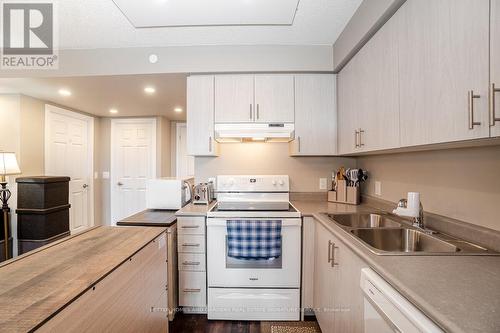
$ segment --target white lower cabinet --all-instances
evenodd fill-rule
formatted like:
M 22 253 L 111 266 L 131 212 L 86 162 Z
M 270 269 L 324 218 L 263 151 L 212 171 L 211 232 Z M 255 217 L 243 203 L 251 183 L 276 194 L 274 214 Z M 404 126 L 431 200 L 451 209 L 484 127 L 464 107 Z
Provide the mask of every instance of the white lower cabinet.
M 319 222 L 315 224 L 315 256 L 314 279 L 314 310 L 319 324 L 323 333 L 331 333 L 335 332 L 354 333 L 363 332 L 363 312 L 364 298 L 359 283 L 361 275 L 361 269 L 368 266 L 361 259 Z
M 178 259 L 179 281 L 179 305 L 184 307 L 184 312 L 199 313 L 206 313 L 207 299 L 206 249 L 206 234 L 205 230 L 206 218 L 202 216 L 194 217 L 178 217 Z

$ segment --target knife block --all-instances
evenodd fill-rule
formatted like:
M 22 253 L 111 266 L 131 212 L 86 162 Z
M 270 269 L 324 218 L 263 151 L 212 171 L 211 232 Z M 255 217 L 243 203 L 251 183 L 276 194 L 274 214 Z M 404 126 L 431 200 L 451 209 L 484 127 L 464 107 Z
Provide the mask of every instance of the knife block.
M 328 202 L 342 203 L 354 205 L 360 205 L 360 187 L 347 186 L 347 181 L 343 180 L 339 180 L 337 183 L 337 191 L 333 190 L 328 192 Z

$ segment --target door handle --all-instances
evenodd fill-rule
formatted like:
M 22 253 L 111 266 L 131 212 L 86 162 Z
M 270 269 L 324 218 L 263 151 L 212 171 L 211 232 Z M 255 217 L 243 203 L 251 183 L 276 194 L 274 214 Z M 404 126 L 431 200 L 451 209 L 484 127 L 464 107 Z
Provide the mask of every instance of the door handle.
M 468 92 L 468 98 L 469 104 L 468 102 L 469 112 L 469 129 L 472 130 L 477 124 L 477 126 L 481 125 L 481 122 L 475 122 L 474 119 L 474 99 L 478 99 L 482 96 L 478 95 L 475 95 L 473 90 L 472 90 Z
M 87 184 L 83 184 L 83 188 L 85 189 L 89 187 L 89 185 Z
M 212 152 L 212 138 L 210 135 L 209 140 L 209 152 Z
M 364 130 L 360 128 L 359 131 L 359 147 L 364 147 L 364 143 L 362 141 L 362 134 L 366 132 Z
M 302 137 L 298 136 L 298 151 L 300 154 L 301 150 L 301 138 Z
M 249 119 L 252 120 L 253 120 L 253 108 L 251 103 L 250 106 L 250 110 Z
M 500 122 L 500 118 L 496 118 L 496 103 L 495 99 L 496 97 L 496 93 L 500 92 L 500 88 L 496 88 L 495 83 L 492 83 L 491 87 L 490 98 L 491 98 L 490 103 L 490 126 L 495 126 L 495 122 Z
M 257 109 L 256 113 L 257 111 L 256 116 L 257 120 L 259 120 L 260 116 L 260 106 L 261 105 L 257 104 Z
M 118 182 L 117 185 L 119 186 L 123 186 L 124 184 L 120 182 Z

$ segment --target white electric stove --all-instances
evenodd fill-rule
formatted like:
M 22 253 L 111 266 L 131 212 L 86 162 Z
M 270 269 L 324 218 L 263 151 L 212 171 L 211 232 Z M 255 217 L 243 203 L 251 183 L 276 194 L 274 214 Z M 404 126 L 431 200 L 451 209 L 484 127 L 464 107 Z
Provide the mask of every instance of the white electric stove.
M 265 176 L 218 176 L 216 189 L 218 202 L 207 214 L 207 263 L 208 285 L 208 318 L 216 320 L 300 320 L 300 278 L 301 256 L 301 214 L 289 201 L 289 177 L 284 175 Z M 277 220 L 281 221 L 281 256 L 271 259 L 238 259 L 228 256 L 227 239 L 227 222 L 232 220 L 246 221 L 256 221 Z

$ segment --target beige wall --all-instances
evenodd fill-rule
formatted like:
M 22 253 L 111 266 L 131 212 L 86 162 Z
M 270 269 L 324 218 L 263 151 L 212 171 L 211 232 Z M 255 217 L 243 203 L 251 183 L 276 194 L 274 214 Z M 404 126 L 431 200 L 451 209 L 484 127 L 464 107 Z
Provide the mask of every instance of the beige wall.
M 421 199 L 425 210 L 431 212 L 500 231 L 500 157 L 500 146 L 483 147 L 445 150 L 364 157 L 358 159 L 358 167 L 369 170 L 370 178 L 363 188 L 365 194 L 374 195 L 375 180 L 382 181 L 382 198 L 394 202 L 406 196 L 408 191 L 416 191 L 421 193 Z
M 44 146 L 45 112 L 45 102 L 28 96 L 21 95 L 20 100 L 20 143 L 22 148 L 20 152 L 21 168 L 24 176 L 30 176 L 43 175 L 45 170 L 44 161 Z
M 220 144 L 220 156 L 216 158 L 210 157 L 195 157 L 195 170 L 196 182 L 206 181 L 210 177 L 214 177 L 221 174 L 288 174 L 290 178 L 292 192 L 320 192 L 319 187 L 319 179 L 324 178 L 331 179 L 332 171 L 341 166 L 350 167 L 355 167 L 355 159 L 332 157 L 290 157 L 287 143 L 243 143 L 241 144 Z

